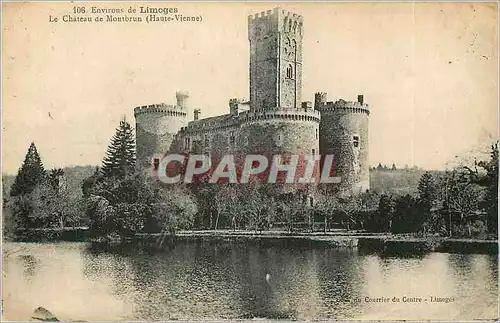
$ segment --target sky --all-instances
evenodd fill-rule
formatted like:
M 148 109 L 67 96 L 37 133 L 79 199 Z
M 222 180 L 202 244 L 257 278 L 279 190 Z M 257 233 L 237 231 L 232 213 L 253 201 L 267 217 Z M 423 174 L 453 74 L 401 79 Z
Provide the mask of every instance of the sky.
M 2 173 L 16 173 L 30 144 L 34 140 L 46 168 L 100 164 L 110 139 L 123 116 L 134 125 L 133 109 L 137 106 L 163 102 L 175 104 L 175 91 L 189 91 L 191 109 L 200 108 L 204 117 L 229 113 L 228 100 L 234 97 L 248 98 L 249 52 L 246 16 L 276 7 L 276 3 L 151 3 L 151 7 L 174 7 L 185 16 L 202 16 L 201 23 L 77 23 L 49 22 L 49 16 L 62 18 L 64 14 L 72 14 L 74 4 L 70 3 L 3 3 L 2 14 Z M 303 101 L 313 101 L 314 92 L 327 92 L 329 102 L 339 99 L 354 100 L 362 93 L 370 107 L 369 141 L 370 164 L 416 165 L 428 169 L 442 169 L 463 158 L 487 152 L 490 144 L 498 138 L 498 11 L 496 3 L 279 3 L 282 8 L 304 16 L 303 75 Z M 144 6 L 148 3 L 84 3 L 88 13 L 93 5 L 100 8 L 124 8 Z

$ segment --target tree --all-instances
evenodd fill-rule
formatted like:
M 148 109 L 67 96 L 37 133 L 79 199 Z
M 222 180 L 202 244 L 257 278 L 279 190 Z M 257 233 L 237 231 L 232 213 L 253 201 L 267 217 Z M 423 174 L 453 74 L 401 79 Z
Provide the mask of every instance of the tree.
M 10 194 L 12 197 L 31 193 L 35 188 L 39 184 L 44 180 L 46 175 L 41 159 L 34 142 L 32 142 L 28 150 L 23 163 L 17 174 L 17 175 L 11 188 Z
M 302 199 L 299 199 L 292 197 L 285 200 L 280 200 L 280 211 L 282 219 L 286 223 L 289 233 L 294 232 L 296 223 L 305 221 L 308 211 L 305 204 Z
M 197 211 L 196 203 L 187 190 L 182 186 L 178 186 L 165 188 L 151 178 L 147 178 L 139 174 L 133 174 L 121 180 L 105 181 L 99 182 L 94 188 L 92 193 L 87 199 L 87 214 L 91 221 L 90 226 L 92 233 L 97 236 L 108 236 L 112 234 L 117 234 L 123 238 L 130 237 L 137 233 L 164 233 L 162 240 L 167 233 L 192 226 L 194 215 Z
M 45 182 L 37 186 L 31 194 L 33 209 L 29 216 L 30 218 L 30 227 L 39 228 L 49 228 L 61 226 L 60 214 L 63 207 L 62 205 L 65 201 L 58 198 L 57 193 L 49 183 Z
M 236 227 L 236 214 L 238 213 L 235 207 L 238 202 L 238 197 L 236 191 L 232 185 L 227 183 L 223 183 L 216 186 L 217 191 L 215 195 L 215 199 L 214 201 L 216 214 L 215 225 L 214 230 L 217 230 L 219 226 L 219 222 L 221 215 L 226 218 L 230 220 L 233 231 Z
M 8 232 L 6 233 L 15 235 L 15 232 L 20 229 L 25 229 L 31 227 L 30 218 L 30 214 L 32 214 L 33 208 L 33 203 L 32 198 L 30 194 L 25 194 L 23 195 L 15 196 L 8 200 L 4 214 L 8 219 L 3 223 L 7 226 L 5 228 Z
M 433 176 L 430 172 L 425 172 L 421 177 L 419 181 L 418 188 L 418 197 L 416 206 L 424 223 L 424 231 L 427 231 L 429 221 L 433 222 L 433 212 L 435 207 L 438 193 L 436 182 Z
M 106 236 L 114 231 L 113 222 L 112 223 L 113 215 L 114 211 L 108 200 L 103 197 L 96 195 L 91 195 L 87 200 L 86 207 L 87 207 L 86 211 L 87 215 L 90 220 L 89 230 L 96 236 Z
M 463 173 L 461 173 L 461 168 L 445 174 L 445 199 L 443 203 L 443 208 L 444 212 L 448 217 L 447 221 L 450 237 L 453 233 L 453 227 L 459 228 L 461 227 L 465 227 L 467 231 L 467 235 L 472 236 L 472 224 L 474 220 L 478 218 L 478 212 L 480 209 L 480 204 L 484 194 L 484 189 L 465 178 Z
M 64 174 L 64 173 L 63 169 L 59 168 L 53 168 L 48 174 L 48 179 L 49 183 L 53 189 L 57 192 L 59 192 L 62 185 L 62 181 Z
M 252 228 L 256 231 L 261 231 L 264 229 L 268 229 L 273 222 L 276 215 L 276 211 L 274 198 L 267 194 L 267 187 L 255 180 L 245 184 L 238 186 L 239 190 L 240 211 L 243 217 L 242 222 L 246 224 L 248 228 Z
M 359 213 L 362 207 L 362 201 L 360 197 L 352 195 L 354 196 L 350 196 L 338 199 L 337 209 L 339 213 L 341 221 L 348 230 L 352 229 L 351 224 L 355 225 L 359 222 L 363 227 L 363 221 L 359 221 Z
M 360 194 L 359 197 L 360 202 L 359 209 L 357 213 L 358 217 L 357 216 L 357 221 L 360 225 L 362 229 L 366 229 L 365 225 L 370 222 L 373 218 L 377 216 L 380 197 L 378 193 L 374 191 L 367 190 L 366 192 Z
M 318 202 L 315 206 L 316 212 L 322 216 L 324 223 L 324 234 L 330 229 L 332 217 L 336 209 L 338 202 L 336 198 L 327 194 L 321 194 L 318 198 Z
M 197 213 L 198 209 L 196 202 L 188 190 L 181 186 L 177 187 L 170 187 L 167 189 L 162 187 L 155 191 L 155 202 L 151 205 L 153 206 L 152 211 L 153 218 L 159 223 L 159 228 L 163 234 L 162 243 L 167 233 L 174 233 L 180 229 L 187 229 L 192 227 L 195 214 Z M 154 185 L 154 183 L 149 183 L 149 185 Z
M 486 175 L 484 176 L 478 181 L 480 185 L 486 187 L 486 194 L 481 204 L 481 205 L 485 210 L 487 214 L 487 226 L 488 232 L 498 234 L 498 198 L 499 158 L 498 141 L 491 146 L 490 161 L 481 161 L 478 165 L 486 171 Z
M 102 174 L 105 178 L 113 178 L 122 179 L 129 175 L 134 173 L 135 169 L 135 141 L 130 124 L 123 119 L 117 129 L 115 134 L 112 138 L 107 150 L 106 155 L 103 161 Z
M 394 214 L 391 228 L 391 232 L 396 233 L 415 233 L 420 231 L 422 227 L 423 223 L 422 217 L 421 217 L 416 208 L 417 200 L 410 195 L 400 196 L 401 197 L 396 198 L 394 206 Z
M 421 177 L 419 181 L 418 187 L 419 199 L 421 201 L 430 207 L 435 201 L 437 196 L 437 192 L 436 183 L 431 173 L 426 171 Z
M 490 159 L 487 161 L 475 161 L 473 166 L 462 165 L 451 172 L 447 173 L 442 181 L 443 193 L 443 204 L 442 213 L 446 215 L 448 223 L 449 234 L 451 235 L 453 226 L 466 225 L 468 235 L 472 235 L 472 223 L 483 215 L 482 219 L 485 223 L 487 232 L 495 234 L 498 234 L 498 141 L 491 146 Z
M 100 168 L 96 166 L 94 173 L 90 176 L 83 180 L 81 187 L 83 196 L 88 198 L 91 194 L 93 189 L 96 185 L 97 184 L 103 180 L 102 172 Z
M 392 171 L 396 171 L 397 169 L 396 165 L 397 164 L 393 163 L 391 169 Z
M 394 213 L 395 207 L 395 203 L 393 197 L 389 195 L 381 195 L 379 199 L 378 208 L 377 212 L 374 213 L 369 225 L 370 230 L 377 232 L 391 231 L 392 224 L 392 220 Z
M 116 233 L 123 237 L 129 236 L 143 229 L 146 223 L 147 218 L 152 216 L 152 205 L 155 201 L 155 193 L 153 189 L 147 185 L 145 180 L 138 174 L 133 174 L 121 180 L 117 179 L 102 181 L 95 186 L 92 193 L 88 199 L 87 214 L 91 222 L 91 231 L 97 235 L 107 235 L 111 233 Z

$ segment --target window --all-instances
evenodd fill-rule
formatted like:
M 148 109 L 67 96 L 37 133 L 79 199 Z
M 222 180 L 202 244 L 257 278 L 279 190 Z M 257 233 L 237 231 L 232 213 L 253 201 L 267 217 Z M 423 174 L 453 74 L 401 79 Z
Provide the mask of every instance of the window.
M 207 147 L 209 146 L 209 140 L 208 135 L 205 135 L 204 138 L 204 146 Z
M 359 136 L 355 135 L 354 137 L 353 135 L 353 146 L 357 148 L 358 146 L 359 148 Z
M 249 140 L 248 136 L 245 136 L 244 141 L 244 145 L 247 146 L 248 146 L 249 142 Z
M 234 132 L 232 132 L 230 133 L 229 142 L 229 143 L 232 148 L 235 144 L 235 139 Z
M 159 158 L 154 158 L 153 164 L 154 168 L 154 170 L 158 170 L 159 166 Z
M 286 73 L 287 78 L 292 79 L 293 79 L 293 68 L 291 64 L 289 64 L 287 68 Z
M 315 132 L 315 136 L 317 140 L 318 138 L 318 130 L 316 127 Z
M 280 130 L 280 132 L 276 134 L 274 138 L 275 140 L 275 144 L 279 147 L 281 147 L 283 144 L 284 139 L 284 135 Z
M 312 149 L 312 155 L 315 155 L 315 149 Z

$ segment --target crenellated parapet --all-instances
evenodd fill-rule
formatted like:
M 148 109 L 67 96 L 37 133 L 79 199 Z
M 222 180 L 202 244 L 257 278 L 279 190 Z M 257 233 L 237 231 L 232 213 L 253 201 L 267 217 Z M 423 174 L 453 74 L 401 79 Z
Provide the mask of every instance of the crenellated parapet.
M 369 105 L 364 102 L 364 97 L 362 94 L 358 95 L 357 101 L 348 101 L 341 99 L 334 102 L 332 101 L 327 101 L 327 92 L 317 92 L 315 94 L 314 109 L 320 111 L 324 114 L 329 114 L 341 111 L 349 113 L 355 113 L 370 115 Z
M 369 105 L 365 103 L 361 104 L 360 102 L 352 101 L 346 101 L 341 99 L 335 102 L 329 101 L 324 105 L 319 107 L 319 110 L 323 113 L 329 113 L 341 111 L 346 112 L 353 113 L 370 114 Z
M 310 121 L 319 123 L 320 121 L 321 115 L 319 111 L 311 109 L 291 109 L 275 108 L 271 109 L 268 108 L 264 109 L 257 109 L 245 112 L 240 114 L 240 123 L 251 122 L 256 122 L 270 120 L 295 121 L 301 121 L 305 122 Z
M 303 32 L 303 16 L 277 7 L 272 10 L 263 11 L 252 15 L 248 15 L 249 37 L 255 34 L 255 27 L 260 28 L 271 27 L 270 25 L 277 27 L 276 31 L 296 34 L 302 36 Z
M 186 117 L 187 113 L 186 111 L 183 111 L 177 106 L 162 103 L 158 104 L 154 104 L 143 106 L 136 107 L 134 110 L 134 116 L 137 116 L 147 114 L 160 114 L 168 116 L 179 117 Z

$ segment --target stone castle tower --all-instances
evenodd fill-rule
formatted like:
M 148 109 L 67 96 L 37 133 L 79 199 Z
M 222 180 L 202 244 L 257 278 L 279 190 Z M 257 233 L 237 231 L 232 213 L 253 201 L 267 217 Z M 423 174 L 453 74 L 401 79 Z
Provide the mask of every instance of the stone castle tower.
M 277 8 L 252 16 L 248 17 L 248 34 L 250 46 L 250 110 L 248 114 L 249 120 L 241 124 L 241 134 L 248 139 L 248 144 L 245 148 L 245 153 L 258 153 L 268 155 L 315 155 L 319 155 L 319 134 L 320 112 L 313 109 L 312 103 L 301 102 L 302 84 L 302 57 L 303 17 Z
M 134 109 L 134 114 L 136 121 L 136 154 L 137 166 L 140 168 L 147 168 L 151 166 L 151 162 L 155 156 L 162 155 L 166 152 L 170 151 L 176 143 L 175 138 L 180 129 L 187 125 L 188 105 L 188 101 L 189 95 L 184 92 L 176 92 L 176 105 L 169 105 L 164 103 L 138 107 Z
M 338 187 L 339 191 L 364 192 L 370 188 L 369 179 L 369 160 L 368 149 L 369 145 L 368 130 L 368 120 L 369 112 L 368 105 L 364 103 L 363 95 L 358 95 L 358 99 L 356 102 L 340 100 L 335 102 L 327 101 L 327 93 L 315 93 L 315 108 L 321 112 L 320 133 L 320 153 L 323 155 L 333 154 L 335 170 L 336 175 L 341 177 L 341 181 Z
M 301 106 L 302 82 L 302 56 L 303 22 L 301 16 L 277 8 L 257 15 L 248 17 L 248 35 L 250 43 L 250 101 L 253 109 L 268 109 L 276 107 L 299 109 Z
M 201 119 L 199 109 L 194 109 L 194 121 L 187 122 L 188 108 L 187 93 L 177 92 L 177 105 L 153 105 L 135 108 L 138 168 L 158 167 L 159 159 L 168 152 L 196 153 L 208 154 L 214 158 L 226 154 L 301 155 L 334 154 L 335 175 L 342 177 L 340 184 L 332 184 L 332 190 L 355 193 L 369 189 L 368 134 L 368 123 L 369 109 L 361 94 L 356 102 L 340 100 L 329 102 L 325 93 L 316 93 L 314 103 L 302 100 L 302 65 L 304 26 L 303 17 L 279 8 L 248 16 L 248 35 L 250 46 L 250 101 L 239 99 L 229 99 L 229 114 Z

